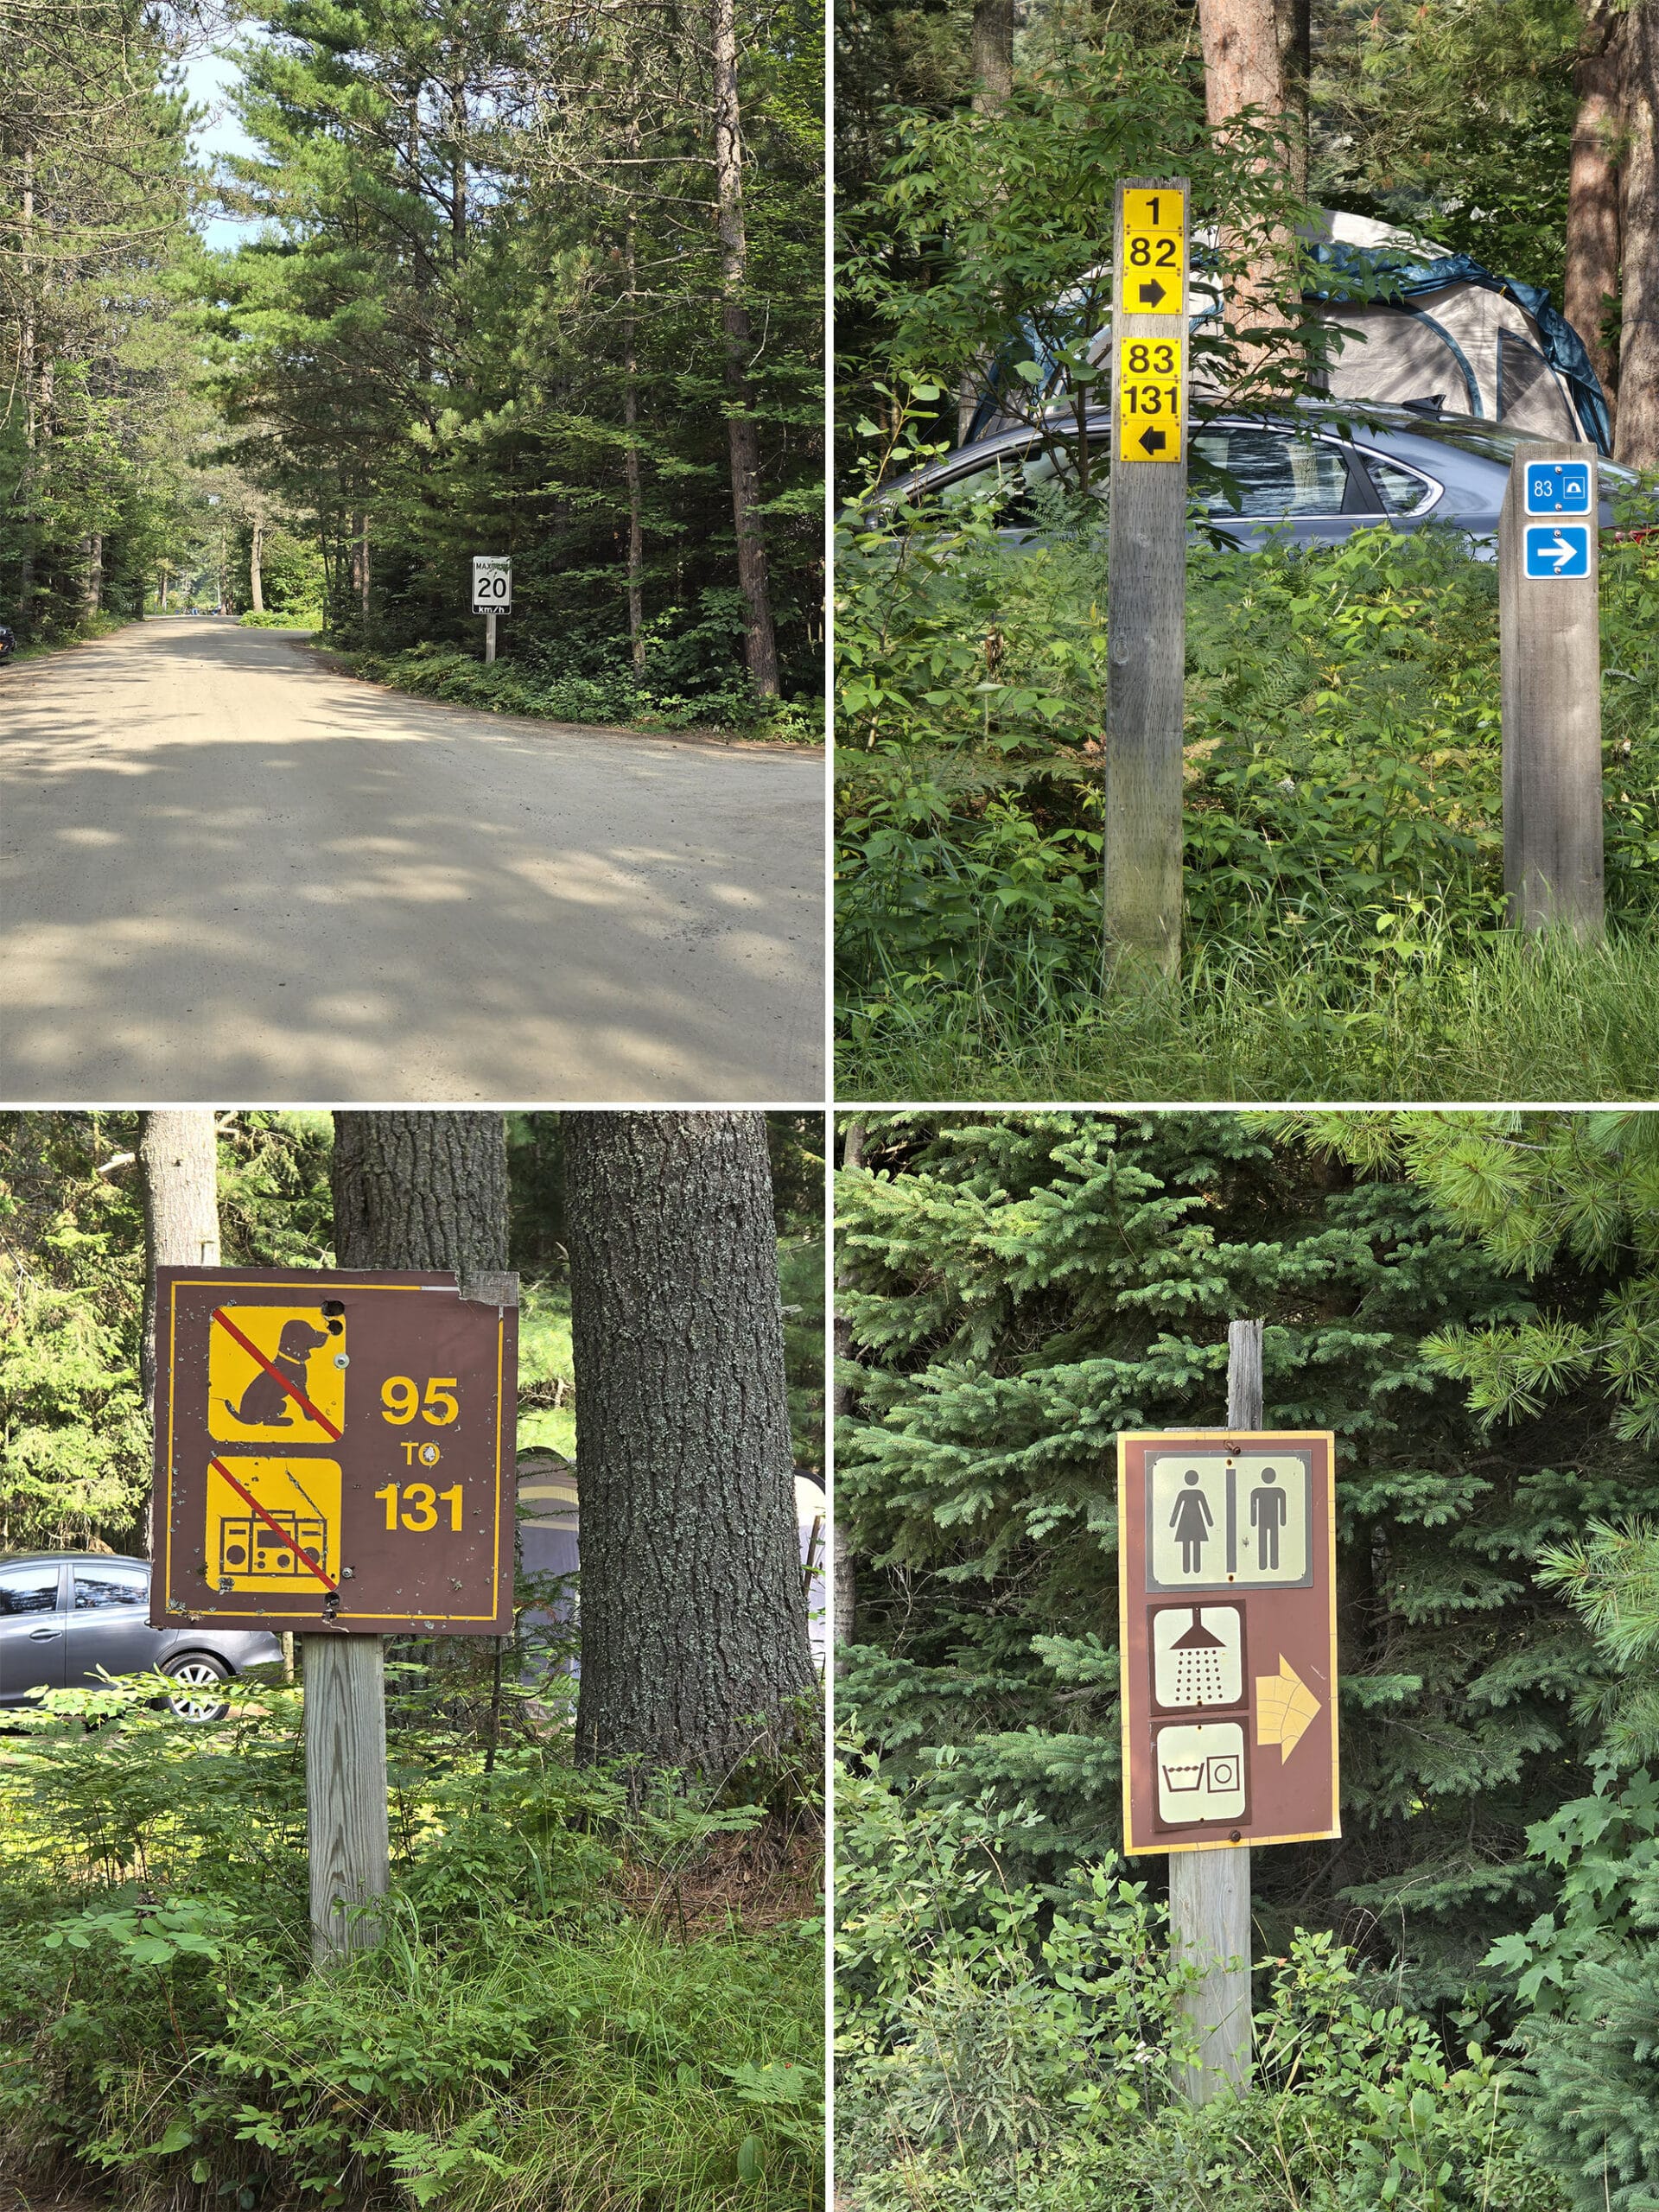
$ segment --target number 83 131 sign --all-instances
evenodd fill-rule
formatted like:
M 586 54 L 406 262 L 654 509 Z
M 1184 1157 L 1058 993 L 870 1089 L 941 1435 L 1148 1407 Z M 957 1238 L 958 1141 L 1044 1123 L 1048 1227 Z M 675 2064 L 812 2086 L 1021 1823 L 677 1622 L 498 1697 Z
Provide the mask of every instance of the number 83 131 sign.
M 410 1273 L 164 1268 L 157 1271 L 153 1625 L 177 1626 L 183 1619 L 337 1632 L 502 1633 L 512 1624 L 517 1283 L 510 1275 L 483 1278 L 464 1298 L 454 1275 Z

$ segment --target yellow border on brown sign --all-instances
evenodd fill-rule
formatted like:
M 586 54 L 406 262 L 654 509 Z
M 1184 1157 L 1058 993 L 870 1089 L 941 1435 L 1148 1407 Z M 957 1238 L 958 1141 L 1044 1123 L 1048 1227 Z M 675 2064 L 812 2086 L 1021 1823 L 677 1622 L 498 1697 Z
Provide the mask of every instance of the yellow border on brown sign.
M 1225 1427 L 1183 1428 L 1171 1431 L 1119 1433 L 1118 1467 L 1120 1685 L 1123 1853 L 1126 1857 L 1185 1852 L 1228 1850 L 1340 1838 L 1338 1683 L 1337 1657 L 1335 1513 L 1335 1435 L 1332 1431 L 1252 1431 Z M 1323 1441 L 1326 1446 L 1328 1584 L 1330 1597 L 1329 1676 L 1332 1703 L 1331 1802 L 1334 1825 L 1325 1829 L 1291 1834 L 1247 1839 L 1236 1846 L 1225 1838 L 1183 1843 L 1137 1844 L 1133 1838 L 1130 1796 L 1130 1709 L 1128 1694 L 1126 1479 L 1126 1446 L 1135 1444 L 1154 1444 L 1169 1436 L 1224 1437 L 1248 1434 L 1293 1440 Z
M 390 1621 L 394 1622 L 493 1621 L 499 1618 L 502 1491 L 503 1379 L 505 1322 L 504 1314 L 498 1311 L 496 1447 L 492 1564 L 492 1609 L 486 1614 L 353 1612 L 346 1617 L 355 1622 Z M 167 1527 L 163 1581 L 163 1610 L 173 1599 L 171 1543 L 175 1452 L 173 1433 L 176 1363 L 176 1291 L 181 1287 L 226 1287 L 223 1275 L 200 1278 L 175 1278 L 170 1287 L 168 1325 L 168 1420 L 166 1497 Z M 243 1611 L 196 1605 L 185 1607 L 187 1618 L 219 1622 L 250 1621 L 263 1624 L 291 1618 L 297 1627 L 308 1615 L 277 1616 L 267 1611 Z M 415 1283 L 366 1282 L 352 1287 L 368 1291 L 421 1293 L 436 1287 Z M 245 1289 L 301 1289 L 303 1285 L 242 1276 L 232 1287 Z

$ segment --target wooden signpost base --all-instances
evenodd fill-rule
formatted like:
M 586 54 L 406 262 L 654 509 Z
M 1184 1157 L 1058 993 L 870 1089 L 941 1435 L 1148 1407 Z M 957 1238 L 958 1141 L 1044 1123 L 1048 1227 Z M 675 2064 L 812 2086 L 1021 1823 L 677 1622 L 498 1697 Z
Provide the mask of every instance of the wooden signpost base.
M 350 1952 L 375 1947 L 382 1936 L 378 1915 L 349 1910 L 385 1896 L 390 1880 L 383 1637 L 375 1635 L 302 1636 L 310 1913 L 314 1961 L 320 1966 Z
M 1252 2059 L 1250 1847 L 1243 1844 L 1230 1848 L 1173 1852 L 1168 1860 L 1172 1947 L 1178 1956 L 1205 1970 L 1186 1995 L 1182 2007 L 1198 2044 L 1198 2063 L 1183 2069 L 1181 2089 L 1191 2105 L 1200 2107 L 1224 2091 L 1243 2091 L 1248 2085 Z M 1251 1432 L 1263 1427 L 1262 1321 L 1234 1321 L 1229 1325 L 1228 1428 Z

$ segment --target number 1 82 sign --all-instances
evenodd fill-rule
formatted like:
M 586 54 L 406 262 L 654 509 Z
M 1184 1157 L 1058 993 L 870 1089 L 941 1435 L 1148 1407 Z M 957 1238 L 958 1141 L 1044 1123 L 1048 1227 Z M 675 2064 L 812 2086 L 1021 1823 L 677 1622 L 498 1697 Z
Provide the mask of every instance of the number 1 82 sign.
M 185 1620 L 340 1632 L 501 1633 L 512 1624 L 517 1308 L 461 1296 L 454 1276 L 420 1274 L 162 1268 L 157 1271 L 153 1625 L 176 1626 Z

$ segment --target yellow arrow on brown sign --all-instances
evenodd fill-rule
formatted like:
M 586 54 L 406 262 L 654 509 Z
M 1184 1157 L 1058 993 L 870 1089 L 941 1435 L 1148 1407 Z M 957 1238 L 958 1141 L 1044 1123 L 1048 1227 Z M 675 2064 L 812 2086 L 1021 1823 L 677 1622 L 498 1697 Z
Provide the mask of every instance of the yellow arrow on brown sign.
M 1255 1678 L 1258 1746 L 1280 1745 L 1282 1766 L 1322 1708 L 1320 1700 L 1311 1691 L 1286 1657 L 1281 1655 L 1278 1675 Z

